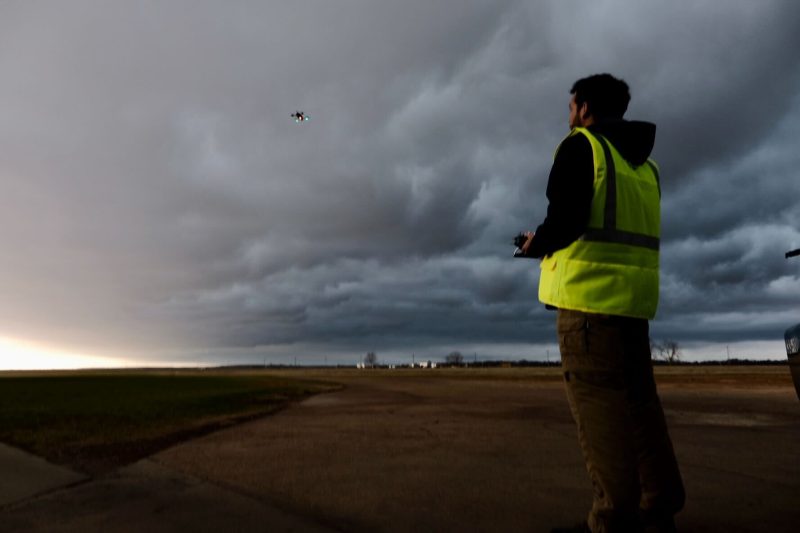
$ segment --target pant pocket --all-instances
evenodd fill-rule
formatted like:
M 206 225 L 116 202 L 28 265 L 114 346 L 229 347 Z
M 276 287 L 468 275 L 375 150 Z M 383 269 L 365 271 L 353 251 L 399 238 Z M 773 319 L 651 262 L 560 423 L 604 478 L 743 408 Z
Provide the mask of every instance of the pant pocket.
M 585 357 L 588 353 L 589 348 L 588 343 L 588 321 L 586 317 L 581 315 L 559 316 L 557 328 L 558 332 L 560 350 L 562 357 Z

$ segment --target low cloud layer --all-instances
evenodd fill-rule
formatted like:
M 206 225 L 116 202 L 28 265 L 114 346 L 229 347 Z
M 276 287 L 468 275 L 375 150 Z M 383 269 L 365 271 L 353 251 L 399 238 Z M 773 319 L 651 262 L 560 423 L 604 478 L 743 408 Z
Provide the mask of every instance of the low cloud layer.
M 553 150 L 566 131 L 568 90 L 576 78 L 607 70 L 629 81 L 634 96 L 627 116 L 658 123 L 656 152 L 663 178 L 662 296 L 652 335 L 694 344 L 779 340 L 784 329 L 800 319 L 797 304 L 800 263 L 784 260 L 783 252 L 800 246 L 797 136 L 800 113 L 800 41 L 795 28 L 800 6 L 791 1 L 634 5 L 629 2 L 500 2 L 406 1 L 393 6 L 359 0 L 294 2 L 79 2 L 5 2 L 0 8 L 0 181 L 0 238 L 6 250 L 0 277 L 0 335 L 102 353 L 152 353 L 209 350 L 219 354 L 300 349 L 310 358 L 370 350 L 398 353 L 436 346 L 480 346 L 485 357 L 554 342 L 554 317 L 536 302 L 537 263 L 511 259 L 510 239 L 518 230 L 537 227 L 547 207 L 544 192 Z M 295 124 L 288 115 L 299 109 L 311 115 L 309 123 Z

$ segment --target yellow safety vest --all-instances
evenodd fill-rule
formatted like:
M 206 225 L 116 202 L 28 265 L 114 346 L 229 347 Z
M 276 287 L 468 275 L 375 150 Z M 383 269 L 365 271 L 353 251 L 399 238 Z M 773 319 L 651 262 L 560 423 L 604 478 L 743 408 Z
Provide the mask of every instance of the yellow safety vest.
M 567 137 L 582 134 L 589 140 L 593 150 L 594 170 L 593 196 L 588 225 L 585 233 L 566 248 L 557 251 L 542 260 L 539 288 L 539 298 L 541 302 L 560 308 L 595 313 L 652 319 L 656 314 L 659 292 L 660 190 L 657 164 L 651 159 L 634 169 L 605 138 L 584 128 L 574 128 Z

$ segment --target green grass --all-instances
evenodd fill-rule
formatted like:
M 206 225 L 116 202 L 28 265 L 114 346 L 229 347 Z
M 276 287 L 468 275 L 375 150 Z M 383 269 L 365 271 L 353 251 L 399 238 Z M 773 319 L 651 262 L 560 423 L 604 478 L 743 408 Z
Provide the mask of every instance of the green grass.
M 177 371 L 165 373 L 149 372 L 68 373 L 0 376 L 0 441 L 26 450 L 59 464 L 65 464 L 88 473 L 97 474 L 137 460 L 182 440 L 274 412 L 290 402 L 338 387 L 329 383 L 255 373 Z

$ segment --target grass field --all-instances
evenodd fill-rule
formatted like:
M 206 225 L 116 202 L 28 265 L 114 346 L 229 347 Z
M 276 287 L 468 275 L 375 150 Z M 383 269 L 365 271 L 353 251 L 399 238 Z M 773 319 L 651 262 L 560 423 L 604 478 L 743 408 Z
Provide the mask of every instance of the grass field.
M 274 412 L 289 403 L 316 393 L 332 390 L 339 386 L 321 381 L 270 375 L 263 372 L 180 371 L 158 372 L 115 371 L 111 372 L 69 372 L 26 374 L 20 373 L 0 374 L 0 441 L 24 449 L 58 464 L 64 464 L 85 472 L 97 474 L 144 457 L 181 440 Z

